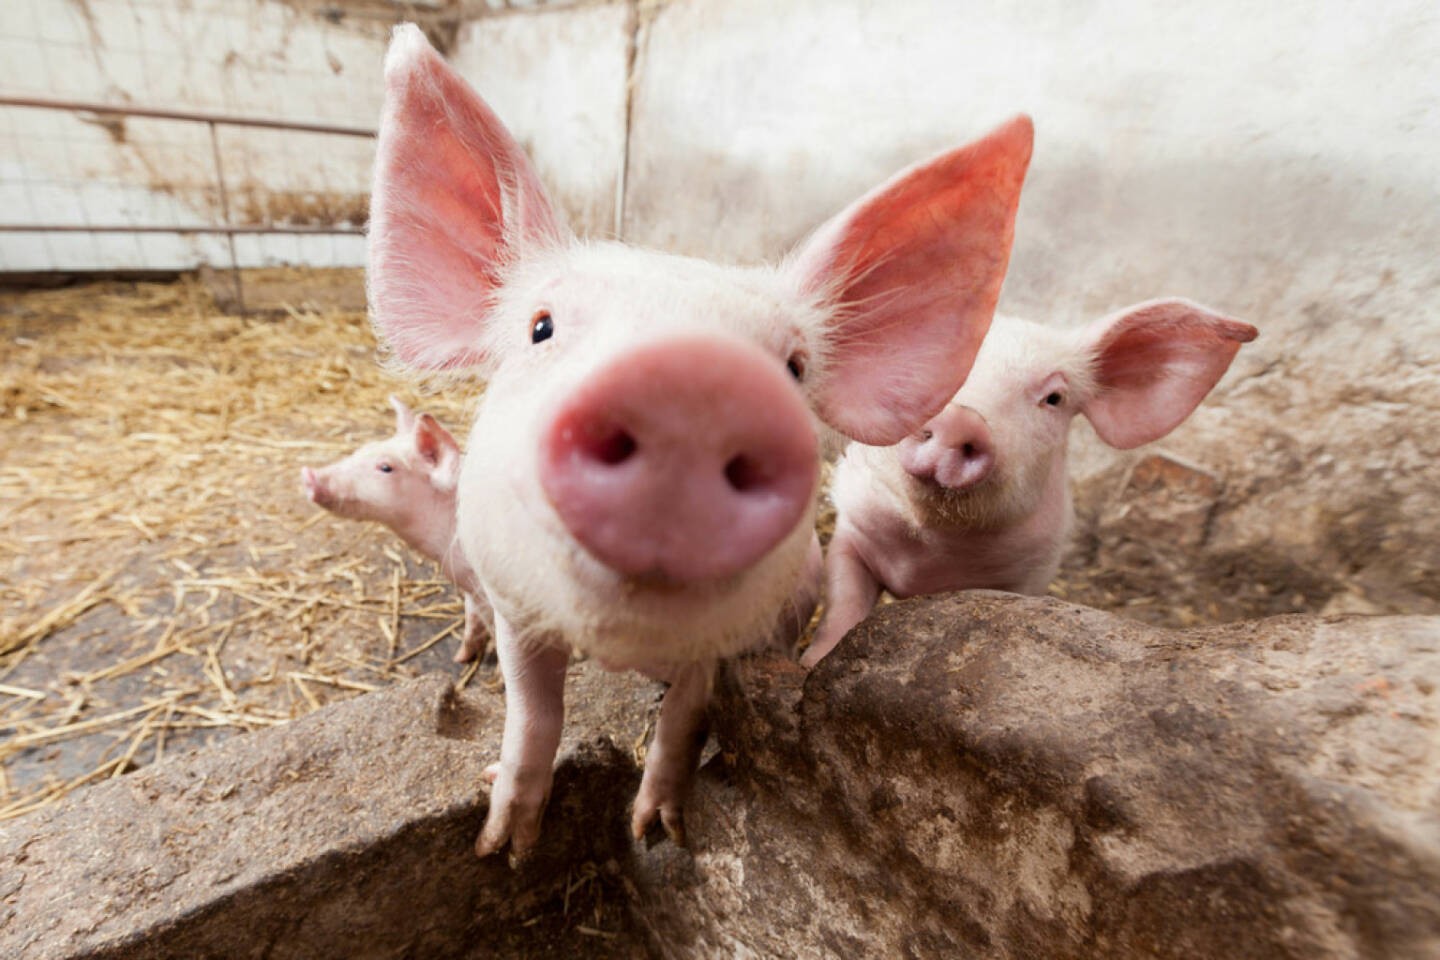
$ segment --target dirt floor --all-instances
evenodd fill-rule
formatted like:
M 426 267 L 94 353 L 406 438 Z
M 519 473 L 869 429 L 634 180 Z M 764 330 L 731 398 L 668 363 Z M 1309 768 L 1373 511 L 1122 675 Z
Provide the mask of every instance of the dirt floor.
M 388 393 L 434 414 L 463 438 L 474 389 L 423 396 L 378 366 L 358 271 L 249 271 L 244 279 L 246 317 L 224 312 L 234 301 L 230 274 L 160 283 L 99 282 L 46 290 L 0 291 L 0 810 L 0 822 L 57 800 L 74 787 L 152 762 L 169 752 L 291 719 L 333 701 L 432 670 L 449 671 L 459 683 L 499 684 L 491 668 L 453 664 L 462 612 L 455 590 L 384 528 L 337 519 L 312 506 L 300 492 L 298 467 L 328 462 L 393 430 Z M 1051 592 L 1066 599 L 1177 627 L 1315 607 L 1318 601 L 1287 582 L 1268 584 L 1245 569 L 1234 572 L 1234 584 L 1167 581 L 1136 571 L 1095 570 L 1095 544 L 1075 552 Z M 822 538 L 833 520 L 822 512 Z

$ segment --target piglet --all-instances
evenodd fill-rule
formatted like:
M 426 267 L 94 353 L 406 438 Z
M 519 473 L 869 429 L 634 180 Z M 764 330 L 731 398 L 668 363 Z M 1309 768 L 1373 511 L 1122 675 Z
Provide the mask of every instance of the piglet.
M 701 744 L 717 661 L 765 642 L 781 622 L 802 623 L 805 572 L 819 560 L 813 527 L 824 429 L 872 444 L 896 443 L 938 412 L 962 382 L 991 318 L 1006 265 L 1032 134 L 1028 118 L 1017 117 L 980 140 L 906 169 L 825 224 L 788 260 L 777 266 L 724 266 L 603 241 L 579 242 L 566 228 L 523 151 L 493 113 L 412 26 L 402 26 L 390 44 L 371 204 L 368 283 L 374 328 L 399 363 L 419 371 L 469 372 L 488 381 L 471 429 L 458 489 L 458 540 L 495 610 L 496 644 L 506 692 L 506 718 L 486 821 L 475 846 L 482 857 L 508 847 L 516 859 L 536 844 L 562 730 L 566 666 L 573 648 L 612 668 L 634 669 L 669 680 L 630 821 L 636 837 L 658 820 L 675 842 L 683 842 L 682 810 Z
M 473 571 L 455 542 L 456 488 L 462 455 L 454 438 L 428 413 L 417 415 L 393 395 L 389 399 L 396 414 L 396 434 L 385 440 L 366 444 L 342 460 L 323 468 L 302 467 L 302 482 L 309 500 L 340 517 L 379 522 L 394 530 L 413 550 L 439 564 L 443 573 L 462 593 L 465 609 L 464 633 L 454 661 L 465 662 L 484 652 L 486 637 L 493 634 L 493 614 Z
M 838 519 L 826 559 L 827 611 L 801 663 L 813 667 L 871 610 L 882 588 L 901 598 L 961 589 L 988 588 L 1028 594 L 1044 594 L 1056 571 L 1074 519 L 1065 460 L 1069 427 L 1075 414 L 1086 416 L 1104 443 L 1124 450 L 1164 437 L 1188 416 L 1224 374 L 1241 344 L 1254 339 L 1257 329 L 1182 299 L 1140 303 L 1077 331 L 1064 331 L 1009 317 L 995 317 L 967 381 L 943 410 L 893 447 L 850 444 L 834 472 L 832 492 Z

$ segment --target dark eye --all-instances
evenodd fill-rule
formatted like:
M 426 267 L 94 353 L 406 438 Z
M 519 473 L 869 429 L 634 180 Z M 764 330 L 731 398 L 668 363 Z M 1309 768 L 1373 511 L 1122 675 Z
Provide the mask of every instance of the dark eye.
M 1044 402 L 1051 406 L 1058 406 L 1063 402 L 1063 397 L 1061 393 L 1056 391 L 1046 395 Z
M 542 311 L 532 320 L 531 335 L 532 343 L 540 343 L 551 338 L 554 332 L 554 326 L 550 313 Z
M 803 354 L 797 352 L 789 357 L 786 365 L 788 370 L 794 379 L 798 382 L 802 381 L 805 369 L 805 359 Z
M 382 463 L 377 466 L 378 470 L 383 473 L 389 473 L 393 471 L 393 466 L 387 463 Z

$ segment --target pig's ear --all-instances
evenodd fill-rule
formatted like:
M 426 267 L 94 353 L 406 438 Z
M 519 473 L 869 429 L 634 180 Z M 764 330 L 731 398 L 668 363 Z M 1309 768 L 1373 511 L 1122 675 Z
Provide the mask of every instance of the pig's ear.
M 396 414 L 396 435 L 409 433 L 414 425 L 415 418 L 413 412 L 396 395 L 389 395 L 388 400 Z
M 1081 410 L 1104 442 L 1119 449 L 1128 449 L 1164 437 L 1191 413 L 1225 373 L 1241 345 L 1254 339 L 1258 332 L 1254 326 L 1225 317 L 1194 303 L 1179 298 L 1141 303 L 1098 321 L 1082 335 L 1094 356 L 1095 392 L 1081 404 Z
M 992 318 L 1008 262 L 1020 191 L 1031 154 L 1033 131 L 1030 119 L 1022 114 L 969 145 L 907 169 L 822 226 L 789 264 L 805 292 L 820 297 L 832 312 L 815 392 L 818 411 L 823 419 L 848 436 L 872 445 L 896 443 L 940 410 L 964 382 Z
M 385 97 L 378 139 L 369 223 L 368 288 L 372 318 L 378 332 L 406 366 L 446 370 L 475 364 L 484 360 L 484 327 L 504 266 L 526 248 L 556 242 L 564 234 L 530 162 L 497 118 L 468 85 L 432 49 L 418 28 L 409 23 L 396 28 L 385 60 Z
M 422 461 L 440 486 L 445 489 L 453 489 L 457 481 L 461 455 L 454 437 L 430 414 L 422 412 L 416 420 L 414 430 L 415 448 Z

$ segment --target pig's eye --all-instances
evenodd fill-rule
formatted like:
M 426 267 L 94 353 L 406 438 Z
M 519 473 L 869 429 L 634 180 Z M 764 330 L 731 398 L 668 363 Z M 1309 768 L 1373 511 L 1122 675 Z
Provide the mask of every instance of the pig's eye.
M 382 463 L 377 466 L 378 470 L 383 473 L 389 473 L 393 471 L 393 466 L 387 463 Z
M 798 382 L 803 381 L 805 366 L 805 358 L 802 353 L 796 352 L 789 357 L 786 365 L 788 370 L 794 379 Z
M 1054 391 L 1045 396 L 1044 403 L 1051 406 L 1059 406 L 1063 401 L 1063 395 L 1058 391 Z
M 532 320 L 531 333 L 531 342 L 537 344 L 551 338 L 554 332 L 553 320 L 548 312 L 542 311 Z

